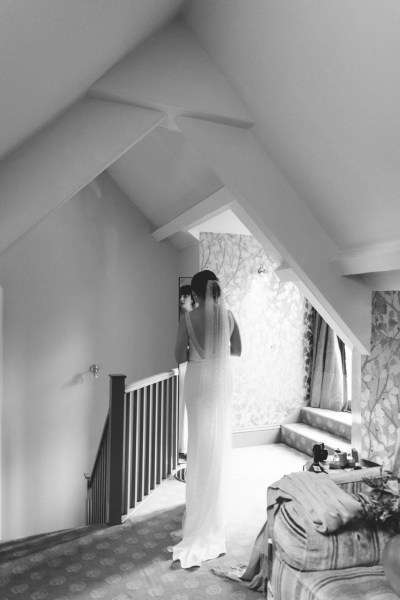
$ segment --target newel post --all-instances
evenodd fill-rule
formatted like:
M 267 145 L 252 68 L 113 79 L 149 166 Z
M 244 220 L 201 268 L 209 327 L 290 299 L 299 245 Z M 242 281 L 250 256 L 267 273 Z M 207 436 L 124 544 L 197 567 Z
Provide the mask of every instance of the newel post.
M 109 433 L 107 465 L 108 479 L 108 485 L 107 512 L 108 514 L 107 523 L 109 525 L 121 524 L 123 485 L 123 453 L 124 431 L 124 415 L 125 375 L 110 375 L 109 418 Z

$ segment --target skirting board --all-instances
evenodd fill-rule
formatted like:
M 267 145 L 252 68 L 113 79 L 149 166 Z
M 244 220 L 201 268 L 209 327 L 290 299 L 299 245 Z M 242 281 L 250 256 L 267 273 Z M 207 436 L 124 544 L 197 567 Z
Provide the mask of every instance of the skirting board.
M 281 440 L 281 429 L 280 425 L 272 425 L 270 426 L 237 430 L 233 430 L 232 443 L 233 448 L 237 448 L 251 446 L 279 443 Z

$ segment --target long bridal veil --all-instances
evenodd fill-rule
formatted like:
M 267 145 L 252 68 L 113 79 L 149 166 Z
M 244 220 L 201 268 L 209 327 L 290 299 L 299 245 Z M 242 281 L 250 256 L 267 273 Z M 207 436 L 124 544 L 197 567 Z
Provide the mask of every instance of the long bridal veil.
M 191 395 L 187 397 L 189 428 L 188 451 L 188 464 L 186 480 L 186 512 L 183 529 L 183 539 L 174 549 L 174 559 L 180 558 L 183 568 L 201 564 L 202 561 L 216 557 L 225 552 L 225 526 L 228 485 L 230 477 L 231 445 L 231 412 L 232 382 L 230 364 L 230 333 L 229 318 L 218 282 L 208 281 L 205 302 L 205 326 L 204 359 L 193 365 L 193 369 L 187 373 L 191 379 L 185 382 L 185 391 Z
M 207 453 L 211 462 L 210 471 L 208 475 L 208 487 L 210 496 L 213 496 L 219 500 L 215 504 L 216 511 L 222 510 L 226 514 L 225 497 L 227 492 L 226 487 L 229 480 L 231 451 L 231 417 L 232 383 L 230 360 L 230 340 L 229 319 L 223 295 L 218 283 L 214 281 L 208 281 L 205 306 L 205 336 L 204 359 L 202 365 L 201 388 L 201 394 L 207 405 L 204 416 L 207 421 Z M 217 518 L 218 523 L 224 523 L 224 517 L 221 513 Z
M 210 405 L 210 410 L 207 411 L 209 431 L 208 439 L 212 446 L 214 460 L 220 456 L 220 467 L 225 466 L 224 462 L 228 457 L 227 447 L 231 446 L 231 416 L 232 382 L 230 362 L 230 334 L 229 319 L 223 295 L 218 283 L 214 281 L 208 281 L 205 305 L 205 333 L 204 360 L 202 364 L 202 371 L 201 384 L 206 400 Z M 221 476 L 223 480 L 227 479 Z

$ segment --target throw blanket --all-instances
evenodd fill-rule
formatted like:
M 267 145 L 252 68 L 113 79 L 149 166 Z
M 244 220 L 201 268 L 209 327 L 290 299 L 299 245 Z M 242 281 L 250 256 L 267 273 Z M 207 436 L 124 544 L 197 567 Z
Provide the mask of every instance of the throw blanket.
M 328 475 L 304 471 L 306 472 L 292 473 L 285 476 L 276 483 L 271 485 L 268 490 L 267 510 L 283 501 L 292 500 L 297 500 L 315 525 L 315 529 L 321 533 L 327 533 L 335 531 L 352 520 L 361 512 L 362 508 L 360 503 L 337 485 Z
M 270 573 L 271 564 L 268 556 L 273 542 L 274 518 L 282 502 L 296 500 L 301 503 L 303 509 L 307 512 L 317 531 L 325 534 L 336 530 L 356 517 L 362 510 L 361 504 L 339 487 L 329 475 L 304 471 L 287 475 L 269 487 L 267 495 L 267 520 L 257 537 L 247 569 L 240 575 L 241 579 L 249 582 L 249 588 L 265 592 Z

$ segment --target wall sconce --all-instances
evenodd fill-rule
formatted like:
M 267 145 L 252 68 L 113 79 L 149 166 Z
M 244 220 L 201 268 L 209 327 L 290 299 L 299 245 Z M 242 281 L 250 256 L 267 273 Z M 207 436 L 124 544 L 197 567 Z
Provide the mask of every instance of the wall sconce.
M 100 365 L 94 364 L 89 367 L 89 371 L 92 373 L 94 378 L 98 378 L 99 366 Z

